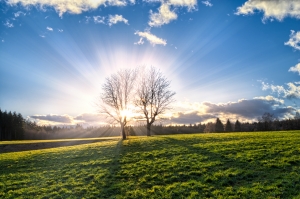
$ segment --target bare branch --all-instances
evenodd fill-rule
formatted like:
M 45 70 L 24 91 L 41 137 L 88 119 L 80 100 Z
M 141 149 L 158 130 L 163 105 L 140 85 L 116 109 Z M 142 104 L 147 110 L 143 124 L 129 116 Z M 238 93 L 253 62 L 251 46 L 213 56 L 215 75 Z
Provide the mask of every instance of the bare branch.
M 150 135 L 150 130 L 151 126 L 155 121 L 158 115 L 160 115 L 164 113 L 171 108 L 170 106 L 173 101 L 174 103 L 174 98 L 175 92 L 170 90 L 170 82 L 163 76 L 161 72 L 153 67 L 149 69 L 144 71 L 144 72 L 140 78 L 139 85 L 137 92 L 137 98 L 135 102 L 135 105 L 140 108 L 146 120 L 147 124 L 147 135 Z
M 127 117 L 121 114 L 126 110 L 128 110 L 130 103 L 133 98 L 136 76 L 137 78 L 137 70 L 129 69 L 121 70 L 107 78 L 105 82 L 102 87 L 102 92 L 100 97 L 100 101 L 99 112 L 105 114 L 109 118 L 116 122 L 118 122 L 121 126 L 122 131 L 123 139 L 126 139 L 126 135 L 124 129 L 126 125 L 129 121 Z

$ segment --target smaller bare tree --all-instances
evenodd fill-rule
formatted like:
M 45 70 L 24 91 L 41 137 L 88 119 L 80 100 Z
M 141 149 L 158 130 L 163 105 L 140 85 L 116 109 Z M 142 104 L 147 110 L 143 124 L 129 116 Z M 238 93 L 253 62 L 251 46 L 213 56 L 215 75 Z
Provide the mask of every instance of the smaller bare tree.
M 171 108 L 170 105 L 174 101 L 173 96 L 176 94 L 170 90 L 170 83 L 167 79 L 158 69 L 152 67 L 145 70 L 143 74 L 141 74 L 139 85 L 137 89 L 137 98 L 135 102 L 135 105 L 140 108 L 143 115 L 146 120 L 147 130 L 147 136 L 151 136 L 151 125 L 154 123 L 158 116 L 162 114 L 166 111 Z
M 113 121 L 120 124 L 121 128 L 122 139 L 126 139 L 125 128 L 128 122 L 128 118 L 126 113 L 129 111 L 129 106 L 132 101 L 134 92 L 135 82 L 137 74 L 137 71 L 132 69 L 123 69 L 114 74 L 107 78 L 105 82 L 102 87 L 102 91 L 100 98 L 101 103 L 99 104 L 100 108 L 99 112 L 104 114 Z

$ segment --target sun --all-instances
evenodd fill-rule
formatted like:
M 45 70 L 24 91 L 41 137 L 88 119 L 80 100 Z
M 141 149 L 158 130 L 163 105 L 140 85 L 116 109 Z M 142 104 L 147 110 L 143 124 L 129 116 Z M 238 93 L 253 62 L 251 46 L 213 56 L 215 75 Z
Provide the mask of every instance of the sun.
M 123 118 L 127 117 L 125 118 L 127 119 L 133 118 L 134 115 L 133 112 L 127 109 L 123 110 L 121 112 L 121 117 Z

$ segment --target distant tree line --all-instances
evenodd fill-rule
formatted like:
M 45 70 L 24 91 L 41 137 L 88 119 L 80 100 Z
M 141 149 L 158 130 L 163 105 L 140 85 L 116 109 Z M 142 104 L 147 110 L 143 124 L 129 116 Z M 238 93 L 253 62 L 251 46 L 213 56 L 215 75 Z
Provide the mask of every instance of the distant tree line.
M 0 140 L 20 140 L 24 139 L 24 119 L 20 113 L 13 112 L 13 114 L 11 111 L 9 112 L 4 111 L 4 113 L 0 108 Z
M 0 140 L 16 140 L 47 139 L 56 139 L 79 138 L 107 137 L 114 136 L 120 136 L 120 127 L 116 126 L 89 127 L 85 128 L 78 124 L 75 126 L 45 126 L 37 125 L 36 123 L 29 120 L 25 120 L 20 113 L 3 111 L 0 110 Z M 295 130 L 300 130 L 300 115 L 298 111 L 293 119 L 279 120 L 270 113 L 266 113 L 255 122 L 251 123 L 247 122 L 242 123 L 237 120 L 233 123 L 229 120 L 224 124 L 222 122 L 218 117 L 215 122 L 184 125 L 175 125 L 165 126 L 161 124 L 152 126 L 151 130 L 154 135 L 182 134 L 201 133 L 206 133 L 237 132 L 266 131 Z M 126 126 L 125 131 L 127 136 L 143 136 L 147 135 L 147 125 Z

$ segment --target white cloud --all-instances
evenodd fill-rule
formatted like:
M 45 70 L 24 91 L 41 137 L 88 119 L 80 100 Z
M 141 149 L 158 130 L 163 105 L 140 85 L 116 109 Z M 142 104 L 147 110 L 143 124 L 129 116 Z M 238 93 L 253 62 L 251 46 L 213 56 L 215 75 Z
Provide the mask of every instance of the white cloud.
M 282 97 L 291 99 L 296 98 L 300 98 L 300 86 L 295 85 L 295 83 L 290 82 L 286 84 L 287 86 L 287 88 L 283 87 L 285 86 L 274 85 L 263 82 L 261 82 L 262 84 L 262 90 L 270 90 L 274 93 L 277 93 L 279 97 L 281 94 L 282 96 Z
M 267 101 L 273 103 L 275 106 L 275 104 L 280 105 L 284 104 L 284 100 L 282 99 L 276 98 L 273 96 L 270 95 L 266 96 L 256 97 L 253 99 L 259 99 Z
M 115 14 L 117 15 L 109 15 L 108 20 L 108 22 L 109 26 L 113 26 L 112 25 L 117 23 L 119 22 L 123 22 L 128 25 L 129 25 L 128 22 L 129 21 L 122 16 L 123 15 L 119 15 Z
M 257 10 L 263 12 L 264 14 L 263 20 L 265 20 L 269 18 L 272 19 L 274 18 L 280 21 L 281 21 L 286 17 L 288 16 L 296 18 L 300 18 L 300 1 L 296 0 L 248 0 L 248 1 L 244 3 L 245 4 L 237 8 L 237 12 L 234 14 L 241 15 L 245 15 L 254 14 L 254 11 Z
M 39 35 L 40 37 L 45 38 L 45 35 Z
M 300 34 L 299 30 L 298 32 L 296 32 L 293 30 L 291 30 L 290 38 L 289 41 L 288 41 L 283 44 L 288 45 L 292 47 L 297 50 L 300 50 L 300 45 L 299 47 L 300 39 Z
M 169 1 L 165 1 L 170 5 L 177 6 L 185 7 L 189 7 L 188 8 L 189 11 L 193 9 L 195 9 L 195 8 L 197 4 L 197 0 L 167 0 Z
M 133 33 L 138 35 L 142 38 L 144 38 L 148 40 L 153 46 L 158 45 L 164 45 L 164 47 L 167 43 L 166 40 L 159 38 L 156 36 L 150 33 L 150 31 L 141 32 L 137 31 L 138 32 Z
M 59 16 L 62 16 L 66 12 L 74 14 L 79 14 L 85 11 L 92 10 L 97 8 L 102 5 L 107 6 L 126 6 L 128 1 L 124 0 L 7 0 L 7 3 L 13 5 L 21 4 L 26 7 L 29 6 L 35 6 L 39 7 L 43 9 L 46 7 L 53 7 L 59 14 Z M 131 0 L 128 2 L 133 3 L 133 1 Z
M 97 9 L 100 5 L 107 6 L 125 6 L 129 4 L 135 4 L 136 0 L 75 0 L 7 0 L 7 3 L 11 5 L 16 5 L 20 4 L 26 7 L 31 6 L 35 6 L 45 11 L 47 8 L 51 7 L 55 9 L 58 13 L 61 18 L 64 13 L 80 14 L 85 11 Z M 158 26 L 169 23 L 171 21 L 177 19 L 177 15 L 174 10 L 179 7 L 187 7 L 188 11 L 196 9 L 197 4 L 197 0 L 165 0 L 167 1 L 159 0 L 143 0 L 149 3 L 160 2 L 161 4 L 160 8 L 158 9 L 158 13 L 152 13 L 151 11 L 149 24 L 152 26 Z M 212 5 L 209 1 L 203 1 L 204 4 L 209 6 Z M 126 23 L 126 19 L 123 18 L 122 21 L 128 25 L 128 20 Z M 116 24 L 112 18 L 113 21 L 108 24 L 110 25 Z M 170 7 L 174 8 L 171 12 Z M 99 23 L 102 23 L 101 19 Z
M 298 72 L 300 76 L 300 63 L 296 64 L 293 68 L 292 66 L 289 70 L 289 72 Z
M 145 44 L 144 43 L 144 41 L 142 37 L 141 37 L 139 41 L 134 43 L 134 44 L 139 45 Z
M 160 8 L 158 13 L 152 13 L 154 12 L 150 11 L 150 21 L 148 22 L 149 26 L 161 26 L 161 25 L 170 23 L 170 21 L 177 19 L 177 14 L 173 11 L 170 10 L 170 6 L 167 4 L 162 4 Z
M 274 93 L 275 92 L 276 94 L 277 92 L 279 96 L 281 94 L 285 94 L 285 92 L 286 92 L 284 87 L 282 86 L 274 85 L 263 82 L 261 82 L 262 84 L 262 90 L 270 90 Z
M 171 21 L 176 20 L 178 16 L 177 16 L 176 12 L 175 12 L 178 7 L 187 7 L 188 9 L 188 11 L 190 11 L 196 8 L 197 4 L 197 0 L 168 0 L 164 1 L 160 0 L 145 0 L 150 3 L 155 2 L 161 2 L 161 6 L 158 8 L 158 12 L 156 13 L 150 11 L 150 18 L 149 23 L 148 21 L 149 26 L 156 27 L 166 24 L 170 23 Z M 172 11 L 171 9 L 172 7 Z
M 99 16 L 94 16 L 93 15 L 94 23 L 99 24 L 100 23 L 105 24 L 105 17 Z
M 300 86 L 296 86 L 295 84 L 290 82 L 291 83 L 287 83 L 288 89 L 286 91 L 286 96 L 284 97 L 291 98 L 300 98 Z
M 9 22 L 11 21 L 7 20 L 6 21 L 4 24 L 4 26 L 9 27 L 7 28 L 11 28 L 15 26 L 11 23 Z
M 63 29 L 58 29 L 58 32 L 63 32 Z
M 45 28 L 49 31 L 53 31 L 53 28 L 49 27 L 47 27 Z
M 212 7 L 213 5 L 210 1 L 206 0 L 207 1 L 202 1 L 202 4 L 206 5 L 204 6 Z

